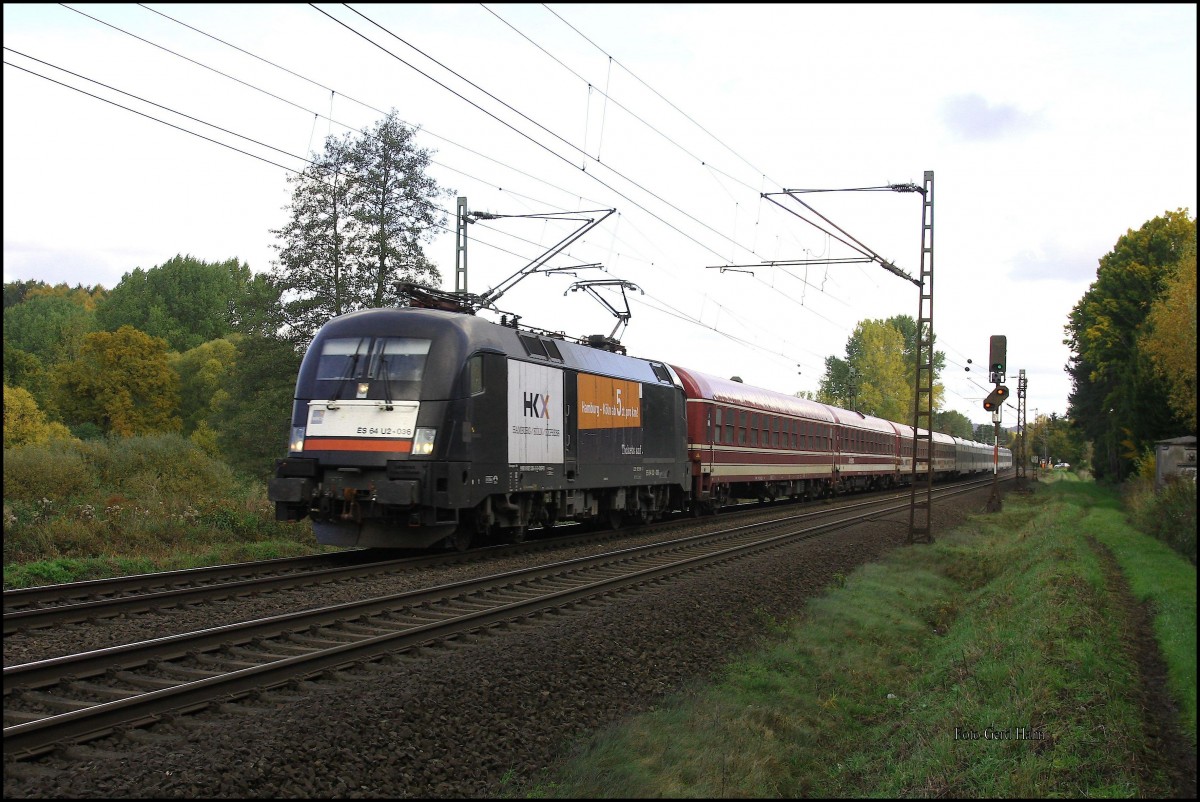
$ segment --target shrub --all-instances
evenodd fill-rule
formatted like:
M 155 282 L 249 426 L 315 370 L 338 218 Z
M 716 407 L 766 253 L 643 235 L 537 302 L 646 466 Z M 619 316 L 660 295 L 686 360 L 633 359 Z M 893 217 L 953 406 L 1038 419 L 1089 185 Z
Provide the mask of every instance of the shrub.
M 1197 557 L 1197 493 L 1195 481 L 1185 478 L 1169 479 L 1162 491 L 1154 492 L 1152 481 L 1139 478 L 1128 483 L 1125 496 L 1125 503 L 1134 524 L 1138 529 L 1164 542 L 1186 558 L 1194 565 Z
M 5 502 L 35 504 L 44 499 L 64 503 L 72 499 L 86 498 L 95 492 L 95 480 L 87 463 L 76 447 L 77 441 L 59 441 L 51 445 L 28 445 L 4 450 L 3 481 Z

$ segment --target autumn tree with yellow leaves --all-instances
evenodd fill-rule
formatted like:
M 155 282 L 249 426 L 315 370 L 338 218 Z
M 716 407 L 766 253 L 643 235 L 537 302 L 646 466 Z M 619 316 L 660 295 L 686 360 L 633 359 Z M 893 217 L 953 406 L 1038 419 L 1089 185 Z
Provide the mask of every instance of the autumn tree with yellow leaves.
M 85 337 L 77 358 L 63 365 L 58 379 L 57 394 L 58 408 L 68 420 L 94 423 L 105 432 L 124 436 L 180 431 L 180 379 L 168 363 L 168 344 L 161 338 L 153 337 L 125 324 L 114 332 L 94 332 Z
M 1180 417 L 1190 422 L 1190 430 L 1195 433 L 1197 422 L 1197 282 L 1196 254 L 1194 249 L 1180 260 L 1173 275 L 1167 279 L 1165 292 L 1152 306 L 1148 319 L 1149 329 L 1143 334 L 1141 347 L 1149 356 L 1168 386 L 1170 405 Z

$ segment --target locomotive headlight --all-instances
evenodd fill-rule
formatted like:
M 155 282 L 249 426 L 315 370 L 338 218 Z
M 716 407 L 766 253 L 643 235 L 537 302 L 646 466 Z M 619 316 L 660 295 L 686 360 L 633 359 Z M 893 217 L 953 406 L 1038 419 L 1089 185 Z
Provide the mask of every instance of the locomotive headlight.
M 291 429 L 291 438 L 289 444 L 289 452 L 302 452 L 304 447 L 304 442 L 306 430 L 305 426 L 298 426 Z
M 413 455 L 427 455 L 432 454 L 436 435 L 436 428 L 431 428 L 420 427 L 415 429 L 412 451 Z

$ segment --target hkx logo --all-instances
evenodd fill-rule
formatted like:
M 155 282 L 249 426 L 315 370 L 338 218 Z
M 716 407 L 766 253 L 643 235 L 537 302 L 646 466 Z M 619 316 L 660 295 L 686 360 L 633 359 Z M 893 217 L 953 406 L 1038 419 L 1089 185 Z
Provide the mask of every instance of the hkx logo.
M 524 393 L 524 415 L 528 417 L 541 418 L 550 419 L 550 412 L 549 408 L 550 396 L 541 394 Z

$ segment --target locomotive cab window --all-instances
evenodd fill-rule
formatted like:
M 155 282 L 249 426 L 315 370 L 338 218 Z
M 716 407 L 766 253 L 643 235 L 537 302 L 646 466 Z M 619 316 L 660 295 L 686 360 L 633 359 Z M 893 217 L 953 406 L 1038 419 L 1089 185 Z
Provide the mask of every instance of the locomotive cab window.
M 431 341 L 427 339 L 392 337 L 358 337 L 354 338 L 331 338 L 323 342 L 316 375 L 317 380 L 335 381 L 379 378 L 394 381 L 416 382 L 421 380 Z
M 337 380 L 355 378 L 358 370 L 358 363 L 366 349 L 366 345 L 370 338 L 362 337 L 358 338 L 336 338 L 324 340 L 316 376 L 317 380 Z
M 485 390 L 483 364 L 483 359 L 482 355 L 476 354 L 469 359 L 467 363 L 467 382 L 469 394 L 473 396 L 483 393 Z
M 421 381 L 431 341 L 426 339 L 391 337 L 376 338 L 371 351 L 371 357 L 367 367 L 366 378 L 411 382 Z

